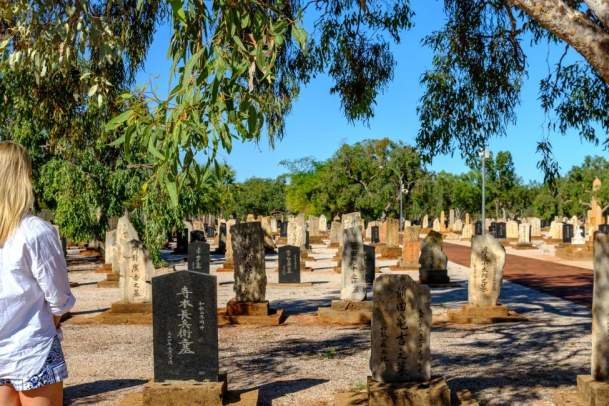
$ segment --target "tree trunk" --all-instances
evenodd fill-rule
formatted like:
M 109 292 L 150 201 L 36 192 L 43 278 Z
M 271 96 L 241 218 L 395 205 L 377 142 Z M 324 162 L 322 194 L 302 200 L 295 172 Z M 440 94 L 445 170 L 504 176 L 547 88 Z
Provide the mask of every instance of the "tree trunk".
M 591 20 L 583 13 L 571 7 L 564 0 L 507 0 L 508 3 L 522 10 L 541 25 L 577 50 L 590 64 L 605 83 L 609 84 L 609 34 L 600 26 Z M 597 17 L 603 21 L 604 16 L 609 16 L 609 5 L 606 1 L 594 0 L 585 1 Z

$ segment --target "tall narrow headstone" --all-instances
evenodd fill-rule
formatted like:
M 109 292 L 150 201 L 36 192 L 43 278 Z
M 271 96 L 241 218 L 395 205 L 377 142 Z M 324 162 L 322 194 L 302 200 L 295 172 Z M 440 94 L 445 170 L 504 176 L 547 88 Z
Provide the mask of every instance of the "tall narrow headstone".
M 431 295 L 428 287 L 416 283 L 407 275 L 393 275 L 383 274 L 378 277 L 374 284 L 374 299 L 371 332 L 372 336 L 370 366 L 373 380 L 384 383 L 421 382 L 430 380 L 431 376 L 430 336 L 432 318 L 431 307 Z
M 209 244 L 198 240 L 195 240 L 189 244 L 188 255 L 188 270 L 190 271 L 203 273 L 210 274 L 210 250 Z
M 326 216 L 322 214 L 319 218 L 319 231 L 323 233 L 325 233 L 328 231 L 327 224 L 327 220 Z
M 366 297 L 365 262 L 365 257 L 361 232 L 360 227 L 351 227 L 343 229 L 343 237 L 344 241 L 343 245 L 342 264 L 342 287 L 340 296 L 342 300 L 353 301 L 364 301 Z
M 123 252 L 125 260 L 125 269 L 124 280 L 122 285 L 123 297 L 123 301 L 129 303 L 146 303 L 151 301 L 151 290 L 149 282 L 154 272 L 154 267 L 141 241 L 133 240 L 129 242 L 129 250 Z
M 187 228 L 181 228 L 183 229 L 178 229 L 176 232 L 176 240 L 177 242 L 176 249 L 173 251 L 177 254 L 186 254 L 188 250 L 188 248 L 189 232 Z
M 342 243 L 342 229 L 343 231 L 342 223 L 337 221 L 333 221 L 331 224 L 330 235 L 330 241 L 331 245 L 341 245 Z
M 301 283 L 300 270 L 300 247 L 286 245 L 279 248 L 278 253 L 279 258 L 278 279 L 279 283 Z
M 505 249 L 495 238 L 488 234 L 474 237 L 472 241 L 471 257 L 470 262 L 471 269 L 468 288 L 468 301 L 470 305 L 479 306 L 496 306 L 500 295 L 503 276 L 503 270 L 505 263 Z
M 571 243 L 571 241 L 574 235 L 574 227 L 572 224 L 565 223 L 562 227 L 562 241 L 565 243 Z
M 104 264 L 112 264 L 114 261 L 117 234 L 116 230 L 106 232 L 106 237 L 104 247 Z M 118 272 L 118 269 L 113 271 Z
M 181 271 L 156 277 L 152 279 L 153 299 L 153 332 L 154 378 L 155 382 L 174 381 L 218 381 L 219 370 L 218 347 L 216 277 L 195 272 Z
M 372 286 L 374 282 L 376 274 L 376 266 L 375 247 L 370 245 L 364 245 L 365 263 L 365 277 L 367 286 Z
M 375 225 L 371 227 L 371 241 L 373 244 L 377 244 L 380 242 L 379 227 L 378 225 Z
M 594 277 L 592 307 L 592 375 L 593 380 L 609 382 L 609 235 L 599 232 L 594 235 Z
M 399 233 L 400 227 L 399 220 L 391 218 L 386 219 L 386 233 L 385 242 L 387 246 L 391 247 L 395 247 L 399 246 Z
M 531 224 L 525 223 L 520 223 L 519 228 L 518 243 L 523 245 L 530 244 L 531 242 Z
M 263 231 L 259 222 L 249 222 L 235 225 L 231 227 L 230 232 L 232 243 L 234 270 L 234 289 L 237 302 L 263 302 L 265 299 L 267 280 L 265 268 L 265 259 L 263 237 Z

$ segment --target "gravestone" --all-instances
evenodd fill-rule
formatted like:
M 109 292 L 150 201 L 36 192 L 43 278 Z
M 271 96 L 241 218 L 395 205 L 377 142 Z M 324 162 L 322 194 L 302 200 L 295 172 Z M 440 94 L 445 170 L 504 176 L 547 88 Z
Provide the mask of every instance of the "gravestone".
M 429 218 L 427 214 L 423 216 L 422 223 L 422 227 L 427 228 L 429 228 Z
M 263 240 L 264 236 L 263 231 L 259 222 L 249 222 L 233 225 L 230 229 L 230 233 L 232 241 L 232 245 L 234 269 L 234 289 L 237 302 L 264 302 L 265 298 L 267 281 L 265 269 L 265 257 Z
M 289 237 L 288 236 L 288 222 L 281 222 L 280 225 L 280 237 L 285 238 Z
M 609 382 L 609 235 L 602 233 L 597 233 L 594 237 L 594 275 L 592 309 L 592 372 L 591 374 L 593 379 L 599 381 Z
M 380 227 L 375 225 L 371 227 L 371 242 L 374 244 L 376 244 L 380 242 L 379 228 Z
M 293 220 L 289 222 L 288 227 L 288 236 L 287 241 L 288 245 L 297 246 L 304 250 L 308 249 L 307 248 L 307 236 L 306 225 L 304 219 L 304 215 L 301 214 Z
M 206 242 L 206 236 L 204 231 L 200 230 L 194 230 L 190 232 L 190 242 L 198 241 L 202 242 Z
M 494 234 L 497 239 L 506 239 L 507 237 L 506 223 L 502 222 L 497 222 L 496 224 L 495 222 L 495 227 Z
M 152 279 L 153 299 L 153 340 L 154 378 L 155 382 L 174 381 L 208 381 L 217 382 L 219 377 L 216 277 L 195 272 L 181 271 L 156 277 Z
M 456 219 L 452 226 L 452 231 L 456 232 L 454 233 L 458 233 L 462 232 L 464 225 L 461 219 Z
M 323 233 L 325 233 L 328 231 L 327 226 L 327 220 L 326 216 L 322 214 L 319 218 L 319 231 Z
M 278 232 L 278 222 L 277 218 L 273 217 L 270 218 L 270 223 L 271 231 L 274 235 L 275 234 Z
M 527 218 L 527 223 L 531 224 L 531 237 L 541 237 L 541 221 L 539 218 L 535 217 L 531 217 Z
M 470 266 L 472 270 L 470 274 L 468 290 L 468 301 L 470 305 L 477 306 L 496 306 L 501 290 L 503 275 L 503 270 L 505 263 L 505 249 L 495 238 L 488 234 L 481 236 L 477 236 L 473 238 L 472 243 Z
M 556 221 L 552 221 L 550 225 L 550 238 L 554 240 L 561 240 L 562 242 L 563 237 L 562 233 L 563 229 L 563 223 L 561 222 Z
M 565 223 L 562 227 L 562 239 L 563 243 L 571 243 L 574 233 L 574 228 L 572 224 Z
M 331 224 L 330 235 L 330 244 L 333 246 L 340 246 L 342 243 L 342 233 L 343 227 L 341 222 L 337 221 L 333 221 Z
M 434 231 L 430 231 L 422 244 L 419 260 L 419 277 L 420 283 L 427 284 L 445 284 L 450 282 L 449 278 L 447 274 L 447 257 L 442 248 L 442 235 Z
M 226 253 L 227 241 L 227 226 L 226 222 L 222 222 L 219 224 L 218 235 L 217 233 L 218 241 L 218 246 L 216 252 L 220 254 L 224 254 Z
M 531 244 L 531 228 L 532 230 L 531 224 L 525 223 L 521 223 L 519 226 L 518 240 L 518 244 L 523 245 L 527 245 Z
M 300 270 L 300 247 L 286 245 L 279 248 L 278 251 L 279 258 L 278 279 L 279 283 L 301 283 Z
M 129 219 L 129 217 L 126 213 L 124 216 L 120 217 L 117 223 L 116 234 L 116 241 L 112 264 L 113 272 L 120 274 L 119 287 L 123 292 L 128 268 L 127 261 L 129 257 L 129 251 L 131 247 L 130 241 L 134 240 L 138 241 L 139 239 L 137 232 Z
M 343 229 L 355 227 L 359 227 L 361 224 L 361 214 L 358 212 L 354 212 L 352 213 L 344 214 L 342 217 L 342 223 Z
M 347 301 L 365 301 L 367 292 L 366 290 L 365 259 L 363 241 L 360 228 L 356 226 L 343 229 L 343 237 L 342 272 L 341 276 L 342 280 L 342 286 L 340 298 Z
M 401 258 L 398 263 L 399 267 L 404 269 L 417 268 L 419 259 L 420 245 L 419 237 L 420 231 L 420 227 L 416 226 L 404 227 L 403 238 L 403 245 Z
M 210 245 L 202 241 L 197 240 L 193 240 L 189 245 L 188 254 L 188 270 L 194 272 L 198 272 L 208 274 L 210 273 Z
M 388 247 L 395 247 L 399 246 L 399 235 L 400 227 L 399 220 L 391 218 L 386 219 L 386 231 L 385 242 Z
M 183 228 L 176 231 L 176 242 L 177 240 L 176 248 L 173 253 L 180 254 L 186 254 L 188 251 L 188 246 L 189 232 L 187 228 Z
M 104 264 L 112 264 L 114 261 L 115 250 L 117 233 L 116 230 L 106 232 L 106 237 L 104 247 Z M 119 270 L 115 270 L 116 273 Z
M 517 239 L 518 237 L 518 224 L 516 221 L 510 220 L 506 222 L 506 238 L 509 239 Z
M 379 382 L 387 383 L 418 382 L 428 381 L 431 377 L 430 337 L 432 316 L 431 309 L 431 295 L 428 287 L 418 284 L 407 275 L 392 275 L 382 274 L 376 280 L 374 286 L 374 299 L 371 332 L 371 350 L 370 367 L 373 379 Z
M 447 220 L 446 219 L 444 210 L 442 210 L 440 214 L 440 220 L 439 218 L 440 227 L 440 231 L 442 232 L 446 231 Z
M 433 231 L 438 232 L 438 233 L 442 231 L 442 230 L 439 218 L 438 220 L 436 217 L 433 221 L 433 228 L 432 226 Z
M 310 216 L 308 221 L 307 222 L 307 229 L 309 233 L 309 236 L 316 237 L 320 235 L 319 224 L 319 218 L 314 216 Z
M 124 272 L 121 276 L 122 284 L 123 301 L 127 303 L 149 303 L 151 299 L 151 290 L 149 282 L 154 272 L 154 267 L 141 241 L 135 240 L 131 240 L 128 245 L 129 249 L 123 251 Z
M 475 222 L 475 235 L 482 235 L 483 233 L 482 221 L 479 220 Z
M 365 278 L 367 286 L 372 286 L 374 282 L 375 278 L 376 268 L 376 264 L 375 247 L 370 245 L 364 245 L 365 265 Z

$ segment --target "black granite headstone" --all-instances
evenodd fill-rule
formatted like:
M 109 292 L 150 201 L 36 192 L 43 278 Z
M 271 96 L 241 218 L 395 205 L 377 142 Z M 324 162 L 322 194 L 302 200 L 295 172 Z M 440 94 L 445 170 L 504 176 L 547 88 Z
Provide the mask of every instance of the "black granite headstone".
M 475 222 L 475 235 L 482 235 L 483 231 L 482 221 L 479 220 Z
M 227 230 L 226 223 L 221 223 L 219 227 L 219 231 L 218 246 L 216 250 L 216 253 L 221 254 L 225 254 L 226 252 L 226 246 Z
M 428 228 L 432 229 L 433 227 L 433 220 L 431 219 L 428 220 L 427 228 Z
M 376 259 L 375 256 L 375 247 L 370 245 L 364 245 L 365 265 L 365 278 L 367 286 L 372 286 L 374 282 L 375 278 Z
M 200 230 L 192 230 L 190 234 L 190 241 L 191 243 L 197 241 L 206 242 L 206 236 L 204 231 Z
M 495 222 L 491 222 L 489 228 L 489 232 L 493 237 L 498 238 L 497 235 L 496 228 L 497 230 L 497 223 Z
M 287 221 L 285 222 L 281 222 L 280 225 L 280 237 L 287 238 L 288 232 L 288 223 Z
M 563 242 L 566 243 L 571 243 L 572 239 L 574 235 L 574 228 L 572 224 L 563 224 Z
M 215 276 L 185 271 L 180 271 L 152 278 L 153 336 L 154 380 L 158 382 L 173 380 L 218 381 L 219 368 L 217 314 L 217 288 Z
M 498 239 L 506 239 L 506 223 L 502 222 L 498 222 L 495 226 L 495 237 Z
M 300 272 L 300 248 L 295 246 L 286 245 L 279 247 L 278 252 L 279 260 L 278 279 L 279 283 L 301 283 Z
M 185 228 L 177 231 L 176 240 L 177 238 L 177 244 L 176 248 L 174 252 L 177 254 L 186 254 L 188 251 L 188 229 Z
M 210 272 L 210 245 L 202 241 L 195 240 L 189 244 L 188 257 L 188 271 L 199 272 L 209 274 Z
M 308 229 L 305 233 L 305 247 L 308 251 L 311 247 L 310 246 L 310 237 Z
M 380 237 L 379 226 L 372 226 L 371 229 L 371 242 L 376 244 L 380 242 Z

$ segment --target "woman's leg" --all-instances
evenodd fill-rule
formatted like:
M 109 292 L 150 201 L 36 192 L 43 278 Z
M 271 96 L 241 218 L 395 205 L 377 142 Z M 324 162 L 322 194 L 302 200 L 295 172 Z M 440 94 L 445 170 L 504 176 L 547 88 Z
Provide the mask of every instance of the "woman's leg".
M 63 382 L 59 382 L 54 384 L 46 385 L 34 390 L 19 392 L 19 397 L 21 402 L 21 406 L 63 406 Z
M 0 405 L 5 406 L 20 406 L 20 400 L 18 392 L 14 390 L 14 388 L 10 385 L 0 385 Z

